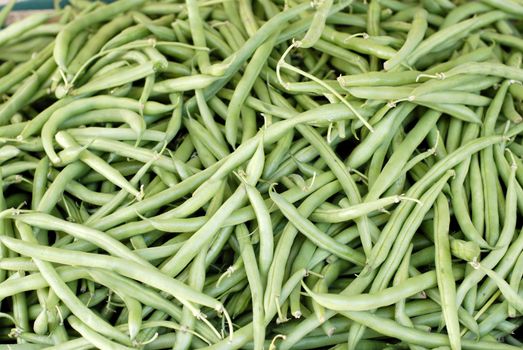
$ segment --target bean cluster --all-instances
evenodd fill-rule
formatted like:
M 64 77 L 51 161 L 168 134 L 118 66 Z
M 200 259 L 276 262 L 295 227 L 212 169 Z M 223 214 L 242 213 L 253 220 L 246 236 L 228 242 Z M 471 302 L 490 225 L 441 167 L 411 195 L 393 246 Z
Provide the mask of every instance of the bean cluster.
M 447 349 L 510 350 L 523 348 L 523 339 L 516 332 L 523 323 L 523 233 L 521 217 L 523 210 L 523 2 L 519 0 L 312 0 L 121 0 L 110 2 L 72 0 L 64 7 L 32 15 L 0 29 L 0 344 L 0 350 L 132 349 L 295 350 Z M 15 4 L 12 0 L 0 10 L 0 27 Z

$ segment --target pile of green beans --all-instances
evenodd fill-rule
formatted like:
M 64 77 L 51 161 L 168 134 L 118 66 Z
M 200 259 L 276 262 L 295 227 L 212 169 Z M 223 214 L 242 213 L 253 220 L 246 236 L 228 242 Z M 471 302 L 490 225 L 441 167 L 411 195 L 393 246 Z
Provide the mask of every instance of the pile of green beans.
M 112 2 L 72 0 L 65 7 L 27 17 L 0 30 L 0 350 L 132 349 L 285 350 L 312 349 L 347 350 L 446 349 L 507 350 L 523 348 L 520 328 L 523 323 L 523 0 L 119 0 Z M 0 9 L 1 28 L 15 1 Z

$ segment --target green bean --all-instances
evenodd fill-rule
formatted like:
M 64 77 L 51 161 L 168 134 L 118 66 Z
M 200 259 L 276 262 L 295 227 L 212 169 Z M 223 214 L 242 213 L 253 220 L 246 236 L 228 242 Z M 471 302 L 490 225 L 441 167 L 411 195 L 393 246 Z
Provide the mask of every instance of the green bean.
M 74 316 L 71 316 L 67 319 L 70 325 L 84 337 L 93 345 L 101 348 L 118 350 L 131 349 L 130 347 L 120 345 L 105 338 L 99 335 L 96 331 L 80 321 L 79 319 Z
M 515 183 L 515 168 L 511 169 L 509 184 L 507 189 L 506 212 L 503 227 L 495 246 L 496 249 L 492 250 L 482 261 L 481 264 L 486 268 L 493 268 L 501 259 L 507 250 L 508 248 L 508 244 L 512 239 L 515 228 L 515 222 L 517 206 L 516 204 L 517 196 L 514 189 Z M 466 277 L 458 288 L 457 291 L 457 303 L 460 305 L 468 289 L 481 280 L 484 275 L 482 270 L 476 270 L 466 276 Z
M 465 63 L 457 66 L 442 74 L 446 77 L 451 77 L 460 74 L 477 74 L 490 75 L 508 79 L 512 79 L 520 81 L 523 80 L 523 74 L 521 73 L 521 69 L 501 64 L 502 63 L 484 62 L 480 63 L 475 62 Z
M 22 108 L 27 99 L 39 89 L 45 80 L 47 80 L 56 66 L 52 59 L 48 59 L 43 65 L 39 67 L 29 79 L 25 80 L 23 84 L 9 100 L 0 107 L 0 124 L 4 125 L 7 121 L 10 118 L 18 111 Z
M 101 51 L 105 51 L 128 43 L 135 40 L 142 39 L 150 33 L 146 25 L 142 23 L 140 23 L 133 26 L 127 27 L 103 45 Z M 169 24 L 174 20 L 174 14 L 168 14 L 164 16 L 152 21 L 152 25 L 161 26 Z
M 478 2 L 473 2 L 471 3 L 466 3 L 459 6 L 450 11 L 445 19 L 441 25 L 442 28 L 444 28 L 459 22 L 463 19 L 472 15 L 489 11 L 492 9 L 491 7 Z
M 382 59 L 390 59 L 396 54 L 396 50 L 378 43 L 374 42 L 372 38 L 365 39 L 363 38 L 353 37 L 340 33 L 329 27 L 325 27 L 321 37 L 330 41 L 344 48 L 352 50 L 364 54 L 370 54 Z
M 407 102 L 403 104 L 387 113 L 386 117 L 376 124 L 374 132 L 364 139 L 353 151 L 348 158 L 347 163 L 351 168 L 357 168 L 367 161 L 371 157 L 373 153 L 387 138 L 391 129 L 394 130 L 395 127 L 399 127 L 401 123 L 416 106 Z
M 423 39 L 425 35 L 428 26 L 427 21 L 427 12 L 422 8 L 416 10 L 413 20 L 412 25 L 405 42 L 401 49 L 392 57 L 384 63 L 384 69 L 388 71 L 393 69 L 401 64 L 413 52 Z
M 169 278 L 154 268 L 145 266 L 118 258 L 89 253 L 77 252 L 71 253 L 63 249 L 45 247 L 11 238 L 2 237 L 2 242 L 15 251 L 19 251 L 23 254 L 39 259 L 44 258 L 49 261 L 67 264 L 72 264 L 89 267 L 102 268 L 109 265 L 113 271 L 140 281 L 145 284 L 153 286 L 174 296 L 184 304 L 193 309 L 188 302 L 193 302 L 213 308 L 219 311 L 223 310 L 223 306 L 212 298 L 197 292 L 177 280 Z M 94 260 L 92 255 L 97 256 Z
M 85 103 L 85 100 L 78 100 L 70 103 L 64 106 L 60 106 L 56 109 L 52 110 L 50 115 L 48 114 L 48 119 L 43 126 L 42 131 L 42 143 L 52 163 L 59 163 L 59 158 L 56 154 L 52 145 L 52 141 L 53 135 L 61 123 L 75 115 L 85 112 L 99 109 L 120 107 L 136 112 L 141 110 L 141 107 L 137 101 L 130 99 L 105 96 L 97 96 L 90 98 L 90 103 Z M 166 112 L 171 108 L 164 106 L 149 102 L 144 109 L 144 113 L 150 113 L 154 110 L 162 113 Z
M 383 334 L 398 338 L 408 342 L 424 346 L 432 347 L 445 345 L 449 345 L 448 338 L 444 335 L 433 334 L 402 326 L 395 322 L 384 318 L 375 316 L 369 312 L 345 311 L 341 314 L 355 321 L 359 322 Z M 464 340 L 462 345 L 464 349 L 507 349 L 505 350 L 515 349 L 514 347 L 509 345 L 486 341 L 481 341 L 477 342 L 468 340 Z
M 407 72 L 370 72 L 361 74 L 342 76 L 338 77 L 338 81 L 342 87 L 359 86 L 380 86 L 384 85 L 391 86 L 398 86 L 416 83 L 420 73 L 416 71 L 409 71 Z
M 452 264 L 450 248 L 449 235 L 450 216 L 448 203 L 446 197 L 441 193 L 436 200 L 434 224 L 434 235 L 436 254 L 435 259 L 438 287 L 440 294 L 443 317 L 444 317 L 450 344 L 452 349 L 461 349 L 461 344 L 460 329 L 458 318 L 458 313 L 455 307 L 456 303 L 456 293 L 455 280 L 452 268 Z
M 236 144 L 236 134 L 238 127 L 238 120 L 241 106 L 243 104 L 263 66 L 263 64 L 267 59 L 273 48 L 278 32 L 273 35 L 255 51 L 249 63 L 246 68 L 244 73 L 234 92 L 229 104 L 227 117 L 225 125 L 226 127 L 226 137 L 228 142 L 233 146 Z
M 101 90 L 108 89 L 139 80 L 149 76 L 159 70 L 158 64 L 154 62 L 148 62 L 140 65 L 128 67 L 123 67 L 101 77 L 94 77 L 95 79 L 91 80 L 85 84 L 69 92 L 73 96 L 93 93 Z
M 182 310 L 174 304 L 149 288 L 145 288 L 136 282 L 105 269 L 90 268 L 89 271 L 89 275 L 93 277 L 98 282 L 111 287 L 111 289 L 122 289 L 127 291 L 133 295 L 138 300 L 144 304 L 165 312 L 176 320 L 181 320 L 182 316 Z M 216 335 L 209 330 L 201 323 L 196 323 L 195 328 L 207 338 L 217 340 Z
M 511 269 L 513 268 L 516 263 L 516 260 L 520 253 L 523 249 L 523 238 L 521 239 L 518 238 L 511 243 L 506 252 L 506 256 L 503 257 L 497 265 L 495 269 L 496 273 L 501 276 L 506 277 Z M 489 297 L 490 297 L 495 293 L 496 285 L 493 281 L 487 280 L 478 290 L 478 295 L 476 298 L 476 304 L 480 306 L 484 305 Z
M 303 48 L 309 48 L 313 46 L 317 41 L 320 37 L 325 27 L 325 22 L 328 16 L 329 11 L 333 3 L 333 0 L 327 0 L 322 2 L 318 5 L 309 28 L 304 37 L 300 41 L 299 46 Z
M 57 36 L 56 43 L 53 54 L 59 68 L 64 72 L 69 72 L 67 66 L 66 59 L 68 52 L 68 47 L 76 34 L 94 23 L 101 22 L 111 18 L 115 15 L 141 5 L 145 2 L 142 0 L 134 0 L 129 2 L 125 2 L 119 1 L 109 5 L 101 7 L 70 22 L 64 28 Z
M 407 136 L 398 149 L 391 157 L 381 172 L 379 176 L 370 188 L 365 200 L 372 201 L 378 198 L 390 186 L 397 177 L 401 168 L 407 163 L 409 154 L 412 154 L 413 150 L 419 145 L 426 136 L 432 127 L 435 125 L 441 114 L 435 111 L 431 111 L 424 114 L 420 120 Z
M 491 23 L 506 17 L 505 13 L 498 11 L 492 11 L 487 13 L 449 26 L 443 29 L 421 42 L 417 48 L 407 57 L 406 62 L 409 66 L 413 66 L 422 56 L 434 50 L 439 45 L 444 43 L 447 45 L 466 36 L 472 31 L 478 29 Z
M 451 154 L 450 154 L 431 168 L 432 169 L 405 194 L 411 198 L 413 194 L 419 193 L 420 189 L 426 188 L 426 183 L 430 183 L 444 172 L 460 162 L 471 154 L 500 141 L 503 137 L 489 137 L 485 138 L 482 138 L 472 141 L 461 147 Z M 404 206 L 409 208 L 411 203 L 407 202 L 401 202 L 399 208 Z M 382 235 L 384 240 L 386 236 Z M 378 249 L 376 245 L 374 249 Z
M 232 77 L 240 67 L 243 62 L 256 50 L 260 43 L 264 41 L 277 30 L 280 26 L 296 16 L 307 8 L 309 4 L 302 4 L 280 13 L 273 17 L 260 28 L 255 35 L 251 37 L 241 49 L 236 53 L 222 78 L 217 81 L 208 88 L 205 92 L 206 97 L 212 95 L 222 87 L 230 77 Z
M 3 27 L 5 23 L 5 21 L 15 4 L 15 0 L 9 0 L 3 7 L 1 11 L 0 12 L 0 27 Z
M 73 151 L 74 160 L 79 159 L 93 169 L 101 174 L 110 181 L 121 188 L 124 189 L 138 199 L 142 199 L 143 194 L 137 190 L 116 170 L 99 157 L 88 151 L 81 148 L 70 135 L 63 131 L 60 131 L 56 136 L 58 141 L 65 149 L 66 152 L 68 149 Z M 60 157 L 65 158 L 62 151 Z
M 256 33 L 258 29 L 258 24 L 257 26 L 256 20 L 252 11 L 252 7 L 250 1 L 246 0 L 240 0 L 238 4 L 238 9 L 242 24 L 249 37 L 252 36 Z
M 361 216 L 370 214 L 371 212 L 379 210 L 396 203 L 407 198 L 397 195 L 396 196 L 384 197 L 372 202 L 367 202 L 339 209 L 317 209 L 311 216 L 311 220 L 318 222 L 338 223 L 353 219 Z
M 264 312 L 263 305 L 263 287 L 254 252 L 248 234 L 247 226 L 243 225 L 244 224 L 237 226 L 236 232 L 236 236 L 240 244 L 240 248 L 242 252 L 242 257 L 245 263 L 246 272 L 249 283 L 250 290 L 252 294 L 252 302 L 254 341 L 254 349 L 263 349 L 263 342 L 265 338 Z
M 413 209 L 408 218 L 404 221 L 398 221 L 404 225 L 402 239 L 395 241 L 389 254 L 385 257 L 378 260 L 385 262 L 381 267 L 371 287 L 371 292 L 375 292 L 383 289 L 388 284 L 404 253 L 408 248 L 408 243 L 421 222 L 421 218 L 425 215 L 429 208 L 435 201 L 437 196 L 441 191 L 448 178 L 452 175 L 452 171 L 447 171 L 447 173 L 432 186 L 424 195 L 420 197 L 420 205 Z M 393 216 L 382 232 L 380 237 L 373 249 L 372 253 L 367 262 L 367 271 L 373 267 L 372 261 L 381 254 L 380 249 L 382 249 L 381 243 L 386 241 L 383 238 L 391 234 L 398 229 L 394 227 L 399 223 L 395 221 L 399 219 L 405 214 L 396 208 L 395 214 L 399 214 Z M 354 328 L 353 342 L 356 342 L 360 339 L 363 328 L 359 327 L 361 329 Z
M 425 289 L 430 288 L 436 285 L 436 272 L 432 271 L 424 274 L 413 277 L 393 287 L 388 288 L 376 293 L 362 294 L 355 296 L 348 296 L 335 294 L 319 293 L 313 293 L 304 283 L 303 286 L 311 297 L 318 302 L 331 310 L 340 311 L 363 311 L 393 304 L 400 300 L 413 295 Z
M 80 317 L 89 325 L 90 324 L 94 327 L 101 333 L 106 336 L 117 340 L 125 344 L 130 344 L 128 338 L 123 334 L 107 323 L 101 318 L 95 314 L 82 303 L 77 298 L 73 292 L 69 288 L 49 262 L 38 259 L 35 259 L 34 261 L 41 273 L 55 293 L 74 314 Z M 36 241 L 33 235 L 32 230 L 29 226 L 18 221 L 16 224 L 23 238 L 30 241 L 22 244 L 36 245 Z
M 51 15 L 43 13 L 38 13 L 27 17 L 22 20 L 12 24 L 0 32 L 0 46 L 3 46 L 7 42 L 36 27 L 50 19 Z
M 246 196 L 244 187 L 239 187 L 234 193 L 212 217 L 187 241 L 177 254 L 164 265 L 163 270 L 170 275 L 177 275 L 197 253 L 200 248 L 211 240 L 213 234 L 215 234 L 221 224 L 232 212 L 240 207 L 244 201 Z
M 499 9 L 511 14 L 515 15 L 519 15 L 523 14 L 523 7 L 522 5 L 515 1 L 510 0 L 503 2 L 505 1 L 493 0 L 482 0 L 482 2 L 486 3 L 486 4 L 495 8 L 499 8 Z
M 125 15 L 127 16 L 118 16 L 110 22 L 101 27 L 98 31 L 79 52 L 70 64 L 69 67 L 71 74 L 76 74 L 82 66 L 90 57 L 98 52 L 111 37 L 128 27 L 132 21 L 132 17 Z
M 495 282 L 505 298 L 509 304 L 516 308 L 521 313 L 523 309 L 523 298 L 519 296 L 517 292 L 499 275 L 494 271 L 484 267 L 483 265 L 477 262 L 473 262 L 473 267 L 480 270 Z
M 516 261 L 513 269 L 511 273 L 509 284 L 511 288 L 512 288 L 517 292 L 519 292 L 519 286 L 521 279 L 522 274 L 523 276 L 523 259 L 521 254 L 520 254 Z M 510 317 L 514 317 L 516 316 L 516 312 L 513 306 L 509 304 L 508 311 L 508 316 Z
M 361 254 L 349 247 L 341 247 L 335 243 L 337 242 L 316 228 L 316 226 L 306 219 L 301 217 L 297 209 L 293 207 L 290 203 L 286 202 L 282 196 L 271 190 L 270 194 L 271 198 L 293 225 L 301 232 L 320 247 L 344 259 L 359 265 L 364 265 L 364 259 Z

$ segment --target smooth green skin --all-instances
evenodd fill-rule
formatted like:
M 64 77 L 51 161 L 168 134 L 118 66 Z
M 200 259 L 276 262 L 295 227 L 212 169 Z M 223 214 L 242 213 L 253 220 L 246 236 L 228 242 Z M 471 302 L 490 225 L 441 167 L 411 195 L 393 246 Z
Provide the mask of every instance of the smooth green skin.
M 82 146 L 87 146 L 90 150 L 106 152 L 112 152 L 126 158 L 135 159 L 145 164 L 150 163 L 154 165 L 178 175 L 181 175 L 183 170 L 193 172 L 197 169 L 185 164 L 181 161 L 174 157 L 172 158 L 157 153 L 147 148 L 137 148 L 125 142 L 93 137 L 81 137 L 81 136 L 74 139 Z
M 410 278 L 395 286 L 387 288 L 375 293 L 366 293 L 355 296 L 350 296 L 328 293 L 316 293 L 312 291 L 305 285 L 302 286 L 314 300 L 330 310 L 339 311 L 365 311 L 394 304 L 399 301 L 407 298 L 425 289 L 431 288 L 437 285 L 436 271 L 432 271 Z
M 203 246 L 209 243 L 227 217 L 234 211 L 241 207 L 245 200 L 246 195 L 244 187 L 239 187 L 229 199 L 227 199 L 217 212 L 197 231 L 194 234 L 174 256 L 164 265 L 162 269 L 167 274 L 173 276 L 178 275 L 181 271 L 199 251 Z
M 250 323 L 245 326 L 235 331 L 234 336 L 232 339 L 223 340 L 206 348 L 208 350 L 225 350 L 238 349 L 247 343 L 252 339 L 253 328 L 253 324 Z M 286 283 L 282 286 L 280 295 L 278 299 L 280 305 L 286 300 L 291 292 L 300 282 L 306 275 L 307 271 L 303 269 L 294 273 L 287 279 Z M 273 305 L 265 314 L 265 325 L 268 325 L 277 313 L 276 305 Z
M 393 286 L 396 286 L 405 281 L 409 279 L 409 268 L 413 246 L 412 243 L 403 259 L 393 280 Z M 413 328 L 414 325 L 407 312 L 406 305 L 406 300 L 404 299 L 399 301 L 395 304 L 394 315 L 394 319 L 401 325 Z M 425 348 L 413 344 L 409 344 L 409 349 L 414 350 L 422 350 Z
M 197 2 L 194 0 L 190 0 L 186 2 L 189 23 L 191 31 L 192 38 L 194 45 L 202 47 L 206 47 L 206 41 L 204 31 L 204 29 Z M 208 53 L 203 51 L 201 51 L 196 53 L 195 57 L 200 71 L 203 72 L 210 64 L 210 59 Z
M 211 135 L 213 136 L 220 145 L 226 149 L 226 153 L 229 153 L 225 139 L 218 122 L 214 118 L 214 114 L 205 100 L 202 90 L 197 89 L 195 92 L 196 97 L 198 106 L 198 109 L 203 121 L 203 124 Z M 177 109 L 177 116 L 181 121 L 183 111 L 180 104 L 179 112 Z M 181 94 L 178 99 L 182 104 Z
M 174 276 L 178 275 L 191 259 L 195 257 L 204 245 L 211 243 L 213 237 L 217 232 L 227 217 L 242 206 L 246 200 L 247 195 L 244 187 L 240 186 L 234 192 L 200 229 L 194 233 L 191 237 L 177 253 L 162 267 L 162 271 L 169 275 Z M 247 165 L 247 182 L 252 181 L 252 184 L 255 184 L 262 172 L 263 164 L 255 155 Z M 258 170 L 255 168 L 261 168 Z
M 169 203 L 189 193 L 205 181 L 209 179 L 220 179 L 238 166 L 244 163 L 254 152 L 259 142 L 259 138 L 263 138 L 264 145 L 268 145 L 273 143 L 293 127 L 298 124 L 326 119 L 335 120 L 352 119 L 355 117 L 343 104 L 324 106 L 302 113 L 294 118 L 273 124 L 256 137 L 244 143 L 233 153 L 212 166 L 202 171 L 195 174 L 171 188 L 124 208 L 122 208 L 112 214 L 107 216 L 96 223 L 95 228 L 105 230 L 135 217 L 137 212 L 140 213 L 156 208 Z
M 181 92 L 199 89 L 204 89 L 208 87 L 213 83 L 219 79 L 219 77 L 208 75 L 200 74 L 198 75 L 193 75 L 185 77 L 181 77 L 172 79 L 163 80 L 155 84 L 152 90 L 152 94 L 168 94 L 177 92 Z
M 494 147 L 494 154 L 495 162 L 497 166 L 499 174 L 500 174 L 501 178 L 505 184 L 505 186 L 508 186 L 510 180 L 511 166 L 507 159 L 505 157 L 504 149 L 501 144 Z M 519 213 L 523 213 L 523 190 L 519 183 L 516 183 L 517 202 L 517 206 Z
M 396 50 L 388 46 L 385 46 L 375 42 L 373 42 L 372 38 L 366 39 L 355 37 L 350 37 L 350 35 L 339 32 L 330 27 L 325 27 L 325 28 L 322 34 L 322 38 L 346 49 L 353 50 L 359 53 L 371 55 L 383 59 L 390 59 L 396 54 Z
M 517 50 L 521 50 L 523 47 L 523 40 L 519 38 L 511 36 L 511 35 L 489 32 L 485 31 L 486 32 L 481 33 L 481 37 L 490 41 L 498 43 L 502 45 L 508 46 L 513 48 Z
M 342 87 L 361 86 L 399 86 L 416 83 L 418 77 L 421 72 L 416 71 L 394 72 L 386 72 L 381 71 L 377 72 L 369 72 L 361 74 L 345 75 L 336 78 Z
M 223 141 L 223 137 L 218 139 L 213 136 L 210 131 L 197 121 L 193 119 L 185 119 L 184 124 L 191 136 L 191 138 L 197 139 L 196 143 L 204 145 L 211 154 L 217 159 L 221 159 L 225 157 L 230 154 L 229 149 Z
M 436 200 L 434 219 L 434 243 L 436 252 L 435 259 L 435 265 L 438 289 L 440 296 L 442 311 L 451 347 L 451 349 L 456 350 L 461 349 L 461 341 L 459 319 L 456 304 L 456 290 L 455 277 L 452 268 L 452 261 L 449 238 L 450 215 L 448 202 L 446 197 L 441 193 Z
M 386 71 L 394 70 L 397 67 L 413 52 L 423 39 L 425 35 L 428 26 L 427 19 L 427 11 L 419 7 L 415 12 L 411 27 L 406 38 L 405 42 L 399 51 L 392 57 L 386 61 L 385 61 L 383 66 Z
M 479 270 L 480 270 L 495 282 L 506 301 L 517 310 L 521 313 L 523 310 L 523 298 L 519 296 L 517 292 L 506 282 L 504 278 L 494 271 L 488 268 L 483 267 L 480 263 L 476 263 Z M 472 266 L 476 268 L 476 264 Z
M 372 202 L 366 202 L 352 206 L 349 206 L 345 208 L 335 209 L 317 209 L 311 216 L 311 220 L 316 222 L 339 223 L 354 219 L 363 215 L 367 215 L 373 212 L 398 203 L 404 198 L 397 195 L 395 196 L 384 197 Z
M 487 62 L 471 62 L 459 65 L 443 73 L 446 77 L 450 77 L 461 74 L 471 74 L 490 75 L 499 77 L 507 79 L 512 79 L 518 81 L 523 81 L 523 70 L 519 68 L 515 67 L 508 66 L 501 63 Z
M 165 215 L 151 218 L 147 220 L 125 224 L 110 230 L 107 233 L 119 239 L 124 239 L 136 234 L 147 232 L 154 228 L 171 232 L 184 232 L 184 230 L 191 231 L 195 231 L 201 227 L 206 221 L 207 217 L 195 217 L 187 219 L 179 219 L 171 213 L 169 216 Z M 321 174 L 317 177 L 313 185 L 306 192 L 299 188 L 290 189 L 282 194 L 287 200 L 293 203 L 307 196 L 334 179 L 334 175 L 330 172 Z M 224 226 L 230 226 L 239 224 L 257 218 L 253 209 L 249 206 L 240 209 L 229 217 L 224 224 Z M 275 210 L 271 202 L 268 198 L 264 204 L 271 212 Z M 176 215 L 181 215 L 179 210 Z
M 475 14 L 487 12 L 493 10 L 490 6 L 483 4 L 479 2 L 472 2 L 470 3 L 465 3 L 455 8 L 448 13 L 440 27 L 445 28 L 460 22 L 464 19 L 470 16 L 477 15 Z
M 5 199 L 3 187 L 4 188 L 3 172 L 0 167 L 0 210 L 3 211 L 7 208 L 6 197 Z M 0 218 L 0 236 L 7 235 L 7 227 L 8 225 L 4 218 Z M 2 244 L 0 244 L 0 258 L 5 258 L 9 257 L 9 252 L 6 247 Z M 7 276 L 6 272 L 0 268 L 0 283 L 4 282 Z M 0 300 L 4 299 L 0 295 Z
M 153 308 L 164 312 L 178 321 L 181 321 L 183 316 L 183 310 L 159 293 L 149 288 L 145 288 L 137 282 L 105 269 L 98 269 L 92 268 L 88 270 L 89 276 L 95 281 L 115 290 L 121 290 L 130 294 L 140 302 Z M 215 334 L 208 329 L 203 323 L 199 322 L 194 325 L 196 330 L 210 340 L 217 341 L 218 339 Z
M 349 50 L 340 47 L 328 41 L 320 39 L 315 43 L 314 48 L 320 51 L 340 60 L 345 64 L 353 65 L 358 70 L 358 74 L 359 73 L 369 72 L 369 65 L 367 61 L 364 57 Z
M 387 163 L 380 172 L 377 178 L 370 187 L 369 191 L 365 199 L 367 201 L 373 201 L 379 198 L 386 190 L 398 177 L 402 169 L 407 162 L 410 156 L 416 148 L 426 137 L 429 132 L 437 122 L 441 115 L 439 112 L 429 111 L 422 116 L 420 120 L 413 129 L 412 129 L 398 148 L 396 152 L 393 153 Z
M 325 27 L 325 23 L 327 19 L 330 9 L 333 4 L 333 0 L 325 0 L 320 3 L 316 9 L 310 26 L 305 35 L 300 41 L 301 44 L 299 46 L 303 48 L 309 48 L 313 46 L 320 38 Z
M 111 21 L 104 25 L 91 37 L 74 58 L 69 65 L 70 74 L 76 74 L 85 62 L 92 56 L 98 53 L 107 42 L 116 35 L 130 26 L 132 22 L 131 16 L 126 15 L 122 16 L 117 16 Z
M 91 344 L 99 348 L 114 350 L 129 350 L 133 348 L 124 346 L 117 343 L 113 342 L 106 338 L 100 335 L 96 331 L 85 324 L 76 317 L 74 316 L 70 316 L 66 319 L 73 329 L 74 329 Z
M 259 249 L 258 262 L 261 278 L 265 281 L 271 264 L 273 259 L 274 251 L 274 241 L 272 223 L 269 210 L 265 203 L 261 194 L 254 186 L 246 185 L 247 196 L 255 214 L 258 225 L 259 237 Z
M 260 272 L 257 263 L 256 258 L 249 235 L 249 232 L 244 223 L 236 227 L 236 236 L 239 243 L 244 264 L 251 293 L 253 318 L 253 333 L 254 349 L 257 350 L 263 350 L 264 346 L 265 334 L 263 299 L 264 292 Z
M 327 165 L 335 175 L 349 200 L 349 204 L 354 205 L 361 203 L 361 196 L 357 187 L 354 181 L 343 163 L 336 155 L 326 142 L 312 127 L 303 125 L 297 125 L 296 128 L 313 146 L 326 161 Z M 368 222 L 368 218 L 364 215 L 355 220 L 360 232 L 363 247 L 366 254 L 369 254 L 372 248 L 370 230 Z
M 473 224 L 480 235 L 482 235 L 484 230 L 484 217 L 485 213 L 484 209 L 483 188 L 483 182 L 481 178 L 481 175 L 479 163 L 479 155 L 473 155 L 471 160 L 469 176 L 469 181 L 471 188 L 471 204 L 472 220 Z

